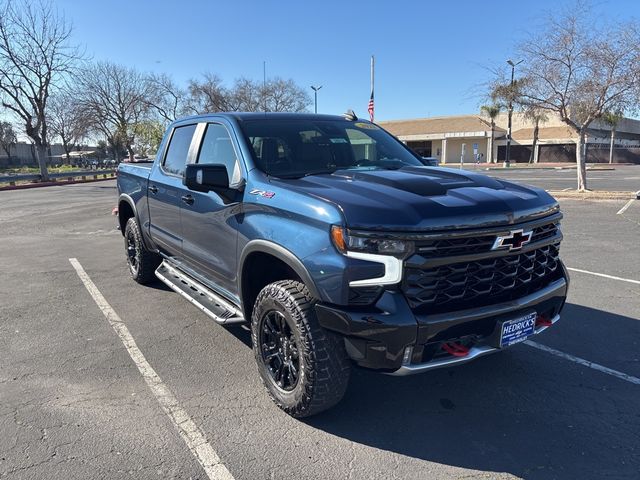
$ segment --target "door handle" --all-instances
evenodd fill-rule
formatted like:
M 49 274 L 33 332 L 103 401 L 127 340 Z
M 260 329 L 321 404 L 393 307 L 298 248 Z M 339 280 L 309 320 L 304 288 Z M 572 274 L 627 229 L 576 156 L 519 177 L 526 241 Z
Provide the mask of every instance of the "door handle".
M 152 193 L 152 194 L 156 194 L 158 191 L 158 187 L 154 185 L 152 185 L 148 187 L 148 191 Z
M 191 205 L 193 204 L 195 200 L 193 196 L 189 194 L 181 197 L 181 200 L 185 203 L 189 205 Z

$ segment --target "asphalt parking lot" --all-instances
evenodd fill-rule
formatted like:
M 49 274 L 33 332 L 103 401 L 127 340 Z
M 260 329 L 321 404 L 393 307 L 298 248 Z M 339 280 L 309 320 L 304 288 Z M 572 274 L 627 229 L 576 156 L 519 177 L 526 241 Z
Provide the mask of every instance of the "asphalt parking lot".
M 482 173 L 515 181 L 539 186 L 549 190 L 559 191 L 576 189 L 577 182 L 575 169 L 567 168 L 561 170 L 555 169 L 532 169 L 516 168 L 487 170 L 485 165 L 478 167 L 466 166 L 467 169 L 476 170 Z M 601 164 L 594 170 L 588 171 L 588 188 L 595 190 L 622 191 L 630 191 L 635 192 L 640 190 L 640 165 L 614 165 L 615 170 L 603 170 L 610 166 Z
M 75 258 L 127 328 L 140 351 L 211 446 L 228 472 L 236 479 L 459 478 L 595 479 L 640 477 L 640 331 L 640 200 L 618 215 L 625 201 L 593 201 L 563 200 L 563 259 L 572 272 L 570 296 L 561 321 L 534 341 L 554 351 L 523 344 L 457 368 L 438 370 L 412 377 L 396 378 L 356 369 L 344 402 L 325 414 L 299 422 L 274 407 L 262 387 L 252 358 L 249 333 L 240 327 L 222 328 L 160 283 L 144 288 L 128 278 L 122 239 L 109 212 L 115 203 L 115 181 L 0 192 L 0 478 L 24 479 L 147 478 L 207 479 L 207 474 L 163 410 L 122 343 L 68 260 Z M 632 181 L 612 175 L 614 184 Z M 598 188 L 594 171 L 591 186 Z

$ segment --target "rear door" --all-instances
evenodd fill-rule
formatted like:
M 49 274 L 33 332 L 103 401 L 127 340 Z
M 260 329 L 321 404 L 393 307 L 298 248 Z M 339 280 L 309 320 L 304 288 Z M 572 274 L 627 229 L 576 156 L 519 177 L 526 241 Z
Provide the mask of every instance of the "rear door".
M 237 266 L 238 218 L 241 213 L 242 192 L 232 189 L 218 192 L 212 191 L 206 193 L 189 191 L 193 202 L 189 204 L 183 204 L 181 213 L 182 221 L 184 261 L 194 270 L 219 287 L 222 294 L 233 300 L 238 298 L 236 282 Z M 231 185 L 240 184 L 242 177 L 239 149 L 229 126 L 221 122 L 210 122 L 203 126 L 205 130 L 195 160 L 198 164 L 221 164 L 226 166 Z
M 181 218 L 180 210 L 185 188 L 182 182 L 183 173 L 190 154 L 196 129 L 196 124 L 189 124 L 174 127 L 163 157 L 154 167 L 149 178 L 148 187 L 148 204 L 150 220 L 150 233 L 153 240 L 163 252 L 172 257 L 180 257 L 183 248 Z

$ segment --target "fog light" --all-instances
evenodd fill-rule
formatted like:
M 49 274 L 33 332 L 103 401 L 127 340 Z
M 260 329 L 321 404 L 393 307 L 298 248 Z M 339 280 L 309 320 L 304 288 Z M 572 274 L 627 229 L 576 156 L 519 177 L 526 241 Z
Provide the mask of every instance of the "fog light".
M 407 346 L 404 351 L 402 363 L 402 365 L 408 365 L 412 362 L 411 361 L 413 350 L 413 346 Z

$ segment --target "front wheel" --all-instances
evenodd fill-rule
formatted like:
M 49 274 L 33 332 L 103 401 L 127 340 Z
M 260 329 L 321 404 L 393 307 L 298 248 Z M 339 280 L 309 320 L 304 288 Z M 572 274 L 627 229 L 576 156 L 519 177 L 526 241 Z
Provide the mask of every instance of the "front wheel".
M 132 217 L 128 219 L 125 227 L 124 238 L 127 262 L 131 276 L 137 282 L 141 284 L 147 284 L 155 279 L 155 271 L 161 261 L 159 255 L 149 250 L 145 247 L 139 227 L 136 219 Z
M 251 323 L 254 354 L 262 380 L 274 402 L 289 415 L 298 418 L 314 415 L 335 405 L 342 399 L 346 390 L 350 374 L 350 362 L 346 353 L 343 341 L 339 336 L 322 328 L 316 318 L 314 308 L 315 301 L 303 283 L 291 280 L 283 280 L 267 285 L 259 294 L 254 306 Z

